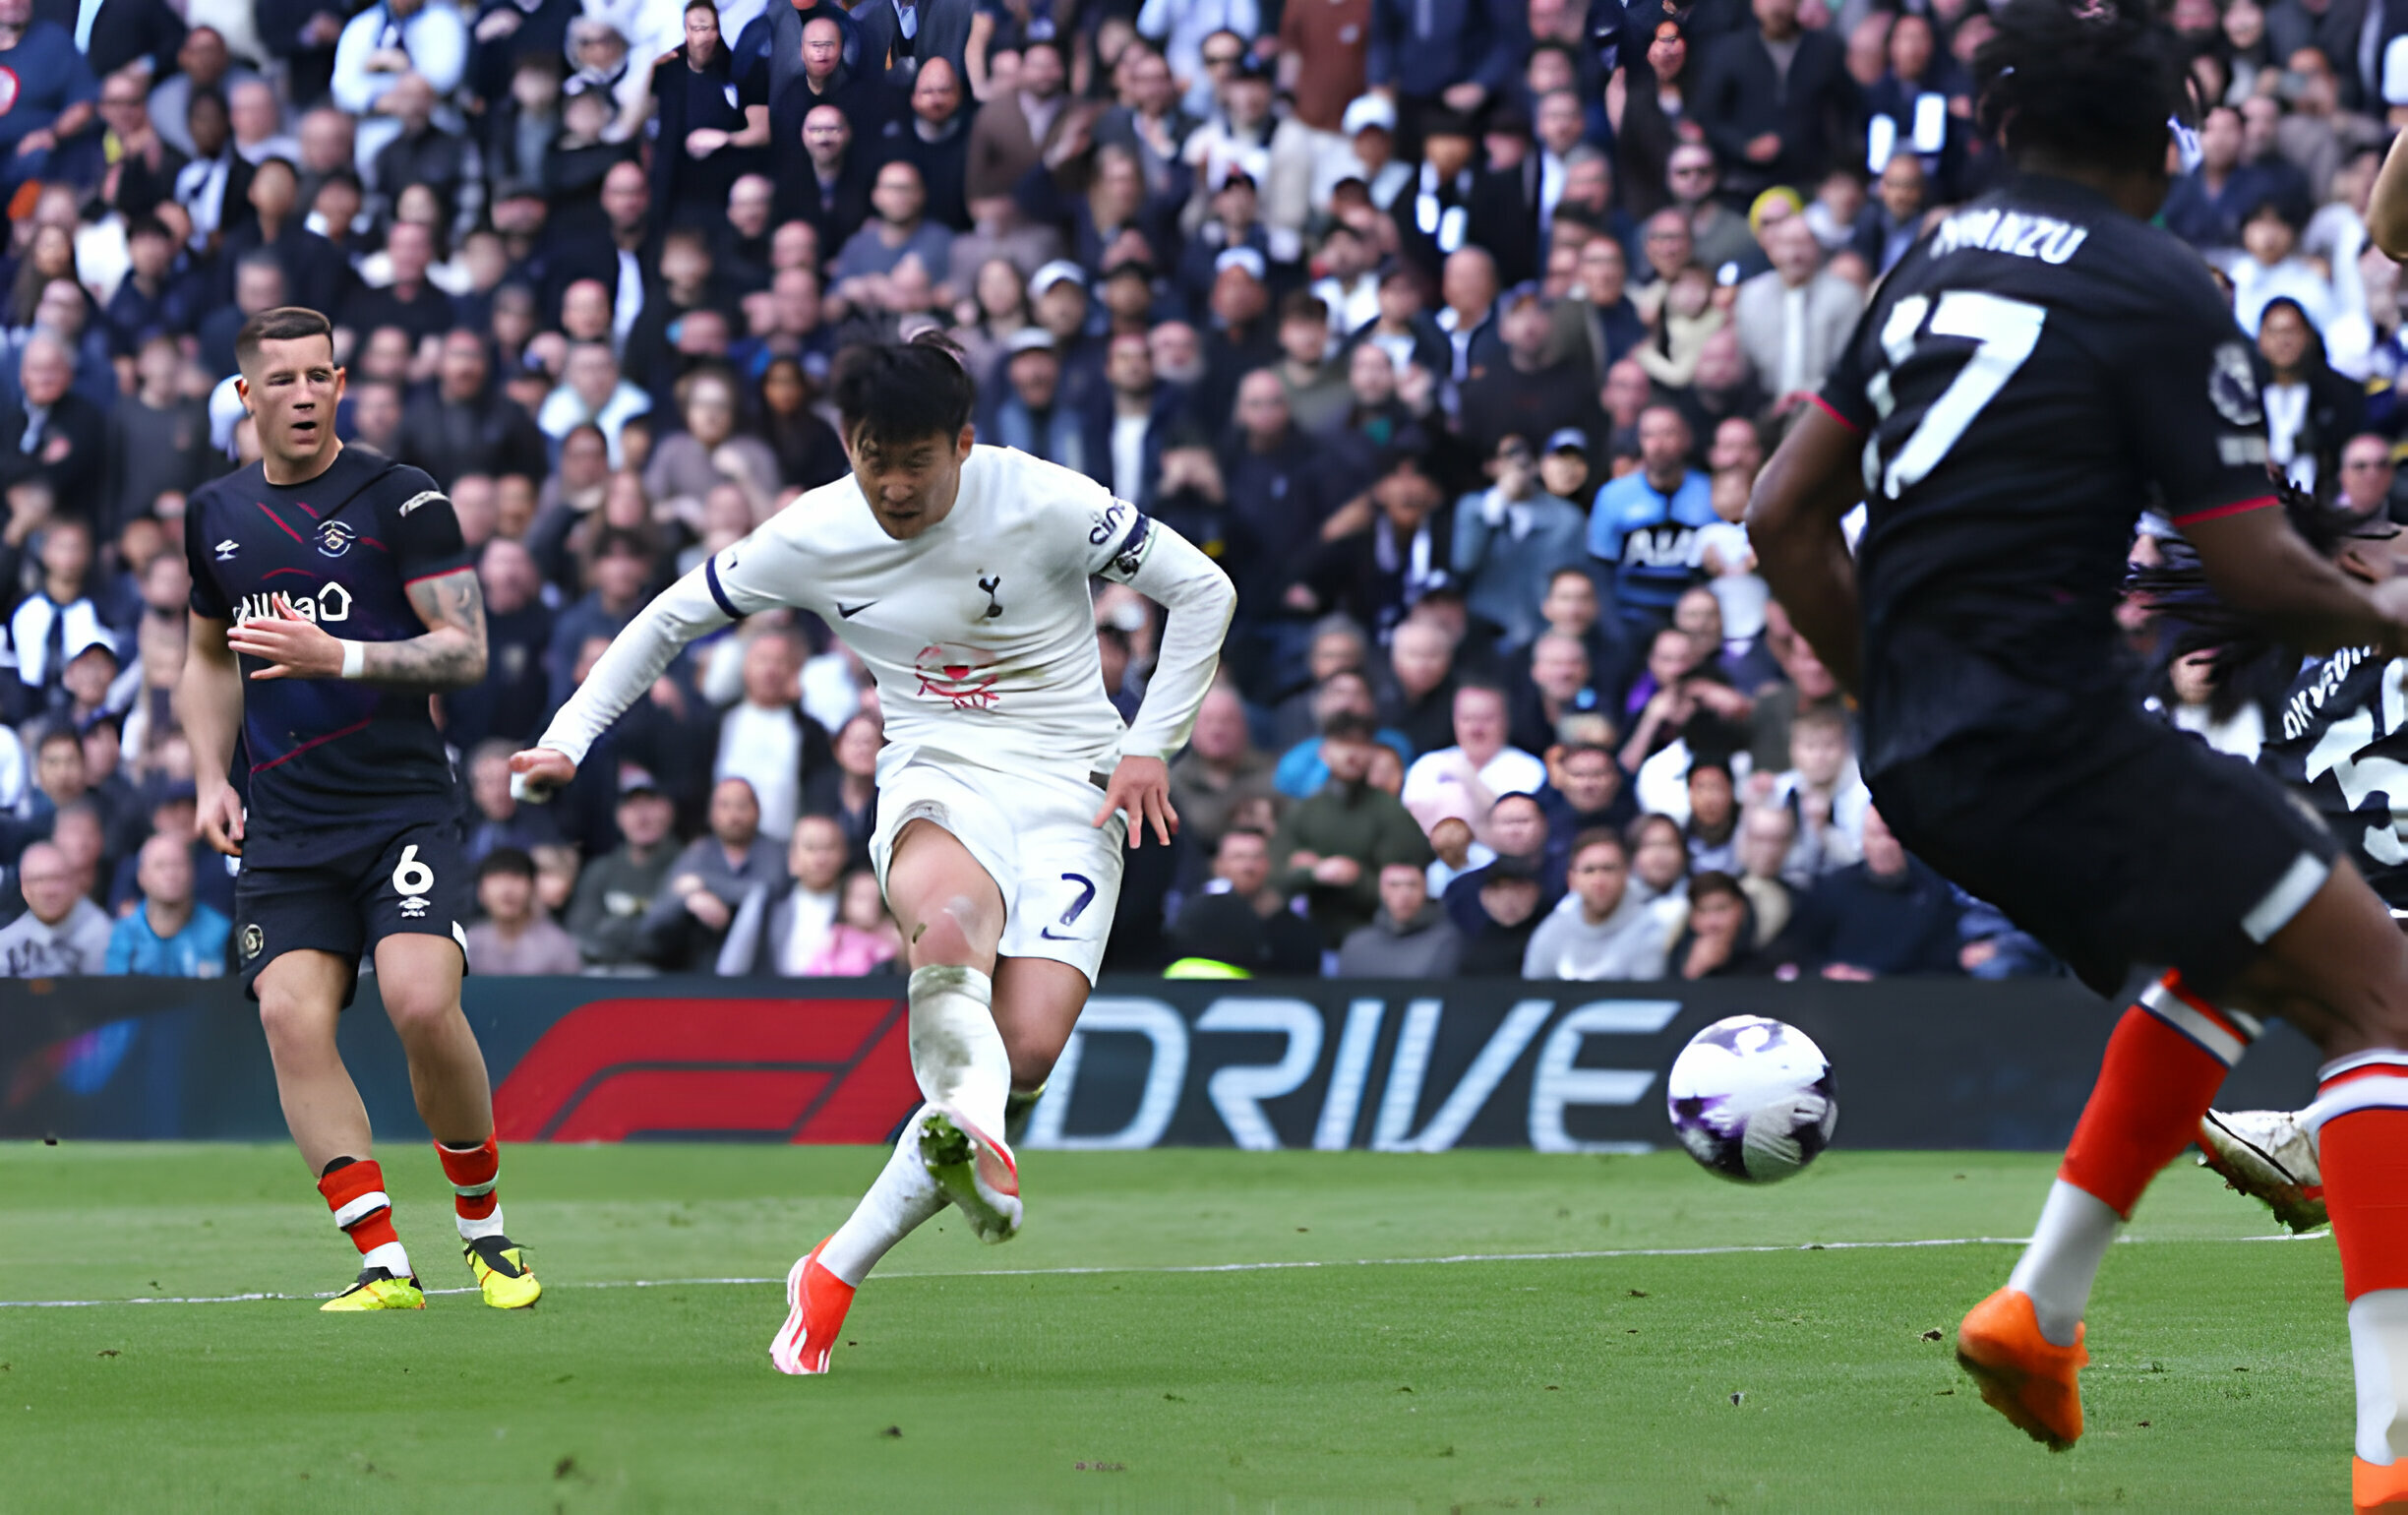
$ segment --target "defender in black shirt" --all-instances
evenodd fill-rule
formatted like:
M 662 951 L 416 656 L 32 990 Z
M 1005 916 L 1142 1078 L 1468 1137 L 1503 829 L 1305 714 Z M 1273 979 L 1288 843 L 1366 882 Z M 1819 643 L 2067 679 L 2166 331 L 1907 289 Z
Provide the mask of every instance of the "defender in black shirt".
M 428 706 L 431 693 L 479 683 L 487 665 L 482 596 L 450 502 L 424 473 L 344 449 L 331 430 L 344 380 L 324 316 L 291 306 L 255 315 L 237 336 L 238 390 L 258 431 L 264 459 L 194 493 L 186 509 L 186 549 L 193 581 L 189 647 L 178 702 L 196 758 L 201 830 L 219 850 L 244 859 L 236 889 L 236 931 L 245 983 L 259 1002 L 289 1125 L 336 1221 L 363 1256 L 357 1282 L 325 1309 L 422 1308 L 423 1295 L 394 1230 L 364 1109 L 335 1049 L 336 1022 L 352 997 L 362 952 L 373 952 L 382 999 L 408 1057 L 419 1108 L 455 1193 L 458 1228 L 486 1303 L 507 1308 L 532 1304 L 540 1289 L 502 1228 L 489 1074 L 460 1005 L 470 876 L 461 851 L 461 795 Z M 237 766 L 247 777 L 248 807 L 231 782 Z
M 1991 1404 L 2035 1437 L 2062 1448 L 2081 1434 L 2082 1311 L 2107 1245 L 2154 1173 L 2189 1144 L 2227 1068 L 2256 1031 L 2250 1012 L 2287 1014 L 2326 1052 L 2324 1173 L 2361 1377 L 2358 1504 L 2408 1502 L 2408 1469 L 2389 1442 L 2393 1384 L 2408 1376 L 2408 942 L 2322 827 L 2267 777 L 2138 714 L 2116 674 L 2112 607 L 2138 514 L 2152 505 L 2183 528 L 2221 593 L 2298 647 L 2408 649 L 2408 583 L 2357 587 L 2294 534 L 2274 501 L 2248 349 L 2197 259 L 2144 221 L 2163 203 L 2183 88 L 2178 46 L 2143 0 L 2009 0 L 1975 62 L 1980 115 L 2018 172 L 2013 184 L 1947 216 L 1892 271 L 1824 391 L 1761 476 L 1749 516 L 1764 575 L 1825 662 L 1863 701 L 1868 785 L 1892 830 L 1944 875 L 2001 907 L 2106 994 L 2137 965 L 2173 967 L 2122 1020 L 2033 1239 L 2012 1279 L 1959 1326 L 1958 1355 Z M 1860 558 L 1850 558 L 1838 521 L 1861 499 L 1869 510 Z

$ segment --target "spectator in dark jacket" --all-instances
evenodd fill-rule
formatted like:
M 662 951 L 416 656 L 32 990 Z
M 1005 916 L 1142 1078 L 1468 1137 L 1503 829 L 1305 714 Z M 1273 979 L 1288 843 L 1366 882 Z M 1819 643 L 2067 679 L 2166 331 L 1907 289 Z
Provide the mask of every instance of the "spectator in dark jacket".
M 1844 46 L 1827 30 L 1800 30 L 1798 0 L 1752 0 L 1756 26 L 1724 36 L 1709 50 L 1692 109 L 1716 152 L 1728 167 L 1725 184 L 1745 202 L 1769 186 L 1814 184 L 1833 161 L 1837 146 L 1853 138 L 1861 108 L 1859 88 L 1847 72 Z
M 1689 879 L 1687 920 L 1666 958 L 1666 975 L 1692 981 L 1714 978 L 1762 976 L 1773 968 L 1756 949 L 1757 931 L 1752 906 L 1737 880 L 1724 872 L 1709 872 Z
M 74 391 L 75 365 L 71 352 L 45 331 L 38 331 L 24 344 L 19 373 L 20 401 L 0 416 L 0 472 L 12 479 L 35 475 L 45 480 L 62 508 L 85 510 L 98 498 L 105 472 L 106 418 L 97 406 Z
M 544 438 L 524 409 L 492 386 L 490 361 L 483 337 L 473 331 L 458 328 L 445 336 L 436 386 L 405 403 L 399 443 L 399 460 L 423 468 L 447 489 L 462 474 L 518 474 L 540 479 L 547 471 Z
M 1866 810 L 1863 828 L 1864 861 L 1825 876 L 1801 901 L 1790 931 L 1798 961 L 1829 979 L 1861 980 L 1907 974 L 1958 974 L 1959 924 L 1963 910 L 1948 883 L 1929 868 L 1909 856 L 1875 811 Z
M 1449 884 L 1449 897 L 1476 878 L 1476 887 L 1469 891 L 1470 913 L 1474 926 L 1467 933 L 1459 971 L 1466 977 L 1520 977 L 1530 942 L 1542 917 L 1542 891 L 1535 862 L 1521 858 L 1503 858 Z M 1463 914 L 1449 909 L 1450 916 Z
M 1485 821 L 1486 840 L 1496 853 L 1493 862 L 1459 875 L 1446 884 L 1443 899 L 1451 919 L 1465 932 L 1468 940 L 1476 939 L 1483 916 L 1482 891 L 1499 870 L 1542 881 L 1547 839 L 1544 812 L 1534 795 L 1517 793 L 1498 798 L 1491 806 Z M 1498 970 L 1518 974 L 1521 961 L 1518 956 L 1510 969 Z M 1542 896 L 1538 906 L 1551 908 L 1555 900 Z
M 1399 151 L 1412 157 L 1420 143 L 1422 117 L 1442 106 L 1460 112 L 1475 112 L 1512 80 L 1524 29 L 1521 7 L 1481 0 L 1374 0 L 1366 64 L 1368 84 L 1397 97 L 1406 131 Z
M 1183 903 L 1170 933 L 1173 953 L 1179 958 L 1202 957 L 1252 973 L 1314 975 L 1320 970 L 1321 939 L 1310 923 L 1288 908 L 1286 899 L 1273 882 L 1269 838 L 1260 830 L 1238 825 L 1224 833 L 1214 858 L 1212 879 L 1203 891 Z

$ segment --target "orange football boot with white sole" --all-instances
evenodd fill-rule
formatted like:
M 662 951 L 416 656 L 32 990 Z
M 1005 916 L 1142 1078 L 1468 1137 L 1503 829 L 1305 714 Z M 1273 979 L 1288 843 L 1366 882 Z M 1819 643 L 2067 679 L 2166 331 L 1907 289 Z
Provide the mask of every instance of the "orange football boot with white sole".
M 2058 1347 L 2041 1335 L 2030 1297 L 2019 1290 L 2001 1289 L 1975 1306 L 1959 1325 L 1956 1356 L 1961 1366 L 1975 1379 L 1984 1401 L 2032 1437 L 2056 1451 L 2067 1450 L 2080 1437 L 2083 1424 L 2077 1378 L 2088 1360 L 2080 1325 L 2072 1346 Z
M 2408 1510 L 2408 1461 L 2396 1462 L 2388 1466 L 2376 1464 L 2353 1457 L 2353 1510 L 2359 1515 L 2378 1510 Z
M 786 1286 L 791 1314 L 769 1348 L 773 1364 L 783 1373 L 799 1375 L 822 1374 L 829 1370 L 830 1355 L 857 1290 L 820 1264 L 819 1257 L 826 1244 L 825 1240 L 791 1268 Z

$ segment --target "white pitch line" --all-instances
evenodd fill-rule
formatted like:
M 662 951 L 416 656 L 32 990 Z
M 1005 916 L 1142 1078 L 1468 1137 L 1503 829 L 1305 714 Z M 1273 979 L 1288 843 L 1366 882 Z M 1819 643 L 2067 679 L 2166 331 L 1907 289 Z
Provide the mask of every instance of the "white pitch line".
M 1255 1261 L 1213 1264 L 1098 1266 L 889 1272 L 880 1276 L 890 1280 L 1072 1276 L 1133 1274 L 1185 1275 L 1366 1267 L 1390 1267 L 1660 1257 L 1740 1255 L 1821 1251 L 1909 1249 L 1978 1245 L 2026 1245 L 2029 1238 L 1986 1237 L 1968 1238 L 1461 1254 L 1425 1257 Z M 298 1294 L 259 1292 L 211 1297 L 142 1297 L 112 1300 L 0 1301 L 0 1308 L 61 1308 L 144 1304 L 203 1304 L 330 1299 L 333 1293 Z M 783 1285 L 783 1277 L 712 1277 L 652 1280 L 600 1280 L 554 1284 L 548 1288 L 604 1289 Z M 2161 1244 L 2185 1242 L 2282 1242 L 2325 1240 L 2328 1229 L 2303 1234 L 2279 1234 L 2226 1238 L 2118 1238 L 2119 1244 Z M 430 1297 L 477 1294 L 475 1288 L 425 1289 Z

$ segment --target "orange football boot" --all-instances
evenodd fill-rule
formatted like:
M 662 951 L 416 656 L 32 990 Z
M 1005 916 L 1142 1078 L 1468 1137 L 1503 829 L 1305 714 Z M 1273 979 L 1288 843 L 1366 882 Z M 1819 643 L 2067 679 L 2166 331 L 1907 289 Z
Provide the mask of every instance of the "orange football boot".
M 2080 1326 L 2071 1347 L 2058 1347 L 2041 1335 L 2030 1297 L 2018 1290 L 2001 1289 L 1975 1306 L 1959 1324 L 1956 1360 L 1978 1384 L 1983 1400 L 2023 1430 L 2055 1451 L 2068 1450 L 2081 1435 L 2083 1422 L 2077 1375 L 2088 1361 Z
M 791 1268 L 786 1287 L 791 1309 L 787 1322 L 772 1342 L 770 1352 L 775 1367 L 787 1374 L 818 1374 L 828 1372 L 831 1350 L 838 1337 L 856 1291 L 817 1261 L 826 1243 L 825 1240 Z
M 2380 1509 L 2408 1510 L 2408 1462 L 2396 1462 L 2388 1466 L 2378 1465 L 2353 1457 L 2353 1509 L 2360 1515 Z

